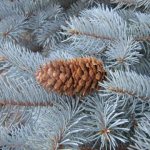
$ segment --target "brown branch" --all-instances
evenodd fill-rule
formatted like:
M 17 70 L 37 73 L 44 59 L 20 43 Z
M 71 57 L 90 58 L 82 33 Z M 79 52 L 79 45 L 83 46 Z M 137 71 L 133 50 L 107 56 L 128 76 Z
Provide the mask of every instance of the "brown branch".
M 102 36 L 98 35 L 100 36 L 93 34 L 87 33 L 78 31 L 74 29 L 70 29 L 68 32 L 72 35 L 82 35 L 92 37 L 98 39 L 105 40 L 114 41 L 118 40 L 116 38 L 107 36 Z M 150 36 L 142 36 L 140 37 L 135 37 L 135 40 L 140 42 L 141 40 L 141 42 L 144 41 L 150 41 Z
M 74 29 L 70 29 L 68 32 L 73 35 L 83 35 L 91 37 L 98 39 L 107 40 L 113 41 L 116 39 L 111 37 L 105 36 L 100 36 L 93 34 L 82 32 L 80 32 Z
M 125 95 L 125 94 L 129 95 L 133 97 L 140 98 L 142 100 L 147 101 L 145 100 L 150 100 L 150 97 L 138 96 L 138 95 L 135 91 L 134 93 L 127 90 L 122 89 L 118 87 L 108 87 L 108 90 L 112 92 L 123 94 Z
M 0 100 L 0 105 L 2 106 L 6 106 L 10 105 L 15 106 L 27 106 L 29 107 L 36 106 L 34 107 L 39 106 L 44 107 L 51 106 L 52 108 L 53 104 L 52 102 L 32 102 L 34 103 L 30 102 L 17 102 L 13 100 L 8 101 L 4 100 Z
M 8 59 L 6 57 L 2 56 L 0 56 L 0 61 L 6 61 Z
M 140 42 L 145 41 L 150 41 L 150 36 L 144 36 L 142 37 L 143 36 L 135 38 L 135 40 Z

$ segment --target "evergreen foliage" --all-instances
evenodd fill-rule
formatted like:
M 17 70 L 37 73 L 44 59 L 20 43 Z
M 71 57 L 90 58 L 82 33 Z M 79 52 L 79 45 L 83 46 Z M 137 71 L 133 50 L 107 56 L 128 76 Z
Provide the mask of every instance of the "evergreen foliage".
M 138 150 L 150 150 L 150 0 L 0 0 L 0 149 L 5 150 L 62 150 L 60 149 L 86 150 L 90 149 L 97 150 L 119 150 L 123 149 Z M 102 81 L 97 82 L 101 88 L 88 95 L 77 95 L 69 96 L 50 91 L 46 91 L 39 83 L 36 79 L 36 72 L 41 69 L 44 64 L 58 60 L 74 60 L 79 57 L 84 59 L 90 57 L 103 62 L 106 73 L 106 78 Z M 92 74 L 96 69 L 94 71 L 95 63 L 88 71 Z M 74 61 L 74 71 L 78 72 L 76 64 Z M 80 85 L 78 78 L 76 81 L 84 90 L 84 85 Z M 87 81 L 85 81 L 88 86 L 94 87 Z M 41 77 L 46 83 L 44 76 Z M 87 79 L 91 78 L 87 74 Z M 97 78 L 93 76 L 91 79 Z M 77 77 L 80 78 L 80 73 Z M 70 79 L 70 76 L 65 79 Z M 66 87 L 62 84 L 61 87 Z M 57 77 L 61 80 L 60 76 Z

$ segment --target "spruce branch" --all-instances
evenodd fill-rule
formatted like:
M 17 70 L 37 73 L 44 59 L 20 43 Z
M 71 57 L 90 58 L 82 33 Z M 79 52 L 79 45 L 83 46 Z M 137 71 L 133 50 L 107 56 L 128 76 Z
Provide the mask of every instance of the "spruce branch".
M 87 134 L 87 140 L 96 142 L 95 144 L 99 143 L 99 149 L 103 149 L 103 148 L 107 149 L 107 148 L 115 150 L 118 145 L 118 141 L 122 142 L 120 143 L 124 143 L 126 142 L 126 138 L 123 133 L 126 132 L 130 131 L 129 130 L 126 126 L 125 128 L 125 124 L 127 125 L 128 120 L 123 118 L 125 118 L 124 115 L 124 113 L 117 110 L 118 105 L 116 101 L 113 105 L 109 100 L 109 97 L 102 97 L 98 95 L 93 96 L 95 97 L 89 97 L 88 100 L 85 105 L 86 106 L 85 109 L 89 112 L 90 112 L 89 116 L 90 120 L 88 120 L 86 124 L 89 125 L 89 128 L 87 128 L 87 132 L 89 135 Z
M 62 35 L 60 35 L 60 25 L 64 23 L 63 19 L 60 21 L 61 20 L 57 21 L 49 22 L 45 22 L 43 26 L 42 26 L 34 32 L 32 33 L 34 34 L 36 38 L 35 38 L 38 44 L 43 46 L 45 49 L 45 47 L 49 48 L 53 48 L 57 43 L 63 39 Z
M 28 24 L 27 18 L 23 16 L 17 15 L 13 15 L 15 16 L 9 16 L 6 18 L 2 20 L 1 19 L 0 26 L 0 41 L 3 42 L 10 41 L 18 43 L 22 36 L 25 31 L 26 33 L 26 30 L 28 26 L 27 24 Z
M 35 123 L 35 122 L 38 118 L 38 114 L 40 113 L 41 109 L 40 107 L 30 107 L 30 110 L 29 107 L 23 106 L 22 107 L 16 106 L 6 105 L 8 106 L 2 105 L 0 107 L 1 107 L 0 114 L 0 126 L 3 127 L 8 128 L 8 129 L 12 127 L 13 126 L 20 127 L 18 126 L 23 125 L 25 126 L 30 124 Z
M 11 1 L 5 0 L 1 0 L 0 7 L 0 20 L 2 20 L 8 17 L 8 16 L 12 16 L 17 15 L 17 14 L 13 8 L 13 3 L 9 2 Z
M 133 97 L 140 100 L 145 101 L 149 101 L 150 99 L 150 93 L 149 89 L 150 81 L 149 76 L 144 75 L 140 75 L 135 72 L 131 71 L 125 71 L 127 72 L 120 71 L 116 71 L 114 72 L 110 71 L 110 77 L 108 77 L 107 81 L 104 81 L 104 83 L 100 83 L 101 86 L 104 87 L 104 93 L 107 93 L 108 95 L 113 94 L 121 95 L 124 96 Z
M 62 34 L 68 35 L 68 36 L 67 40 L 72 42 L 72 46 L 73 46 L 77 49 L 85 50 L 91 52 L 96 51 L 105 46 L 110 44 L 112 41 L 116 41 L 120 38 L 128 37 L 127 36 L 127 25 L 125 21 L 119 16 L 117 12 L 107 7 L 102 6 L 98 5 L 98 7 L 95 7 L 89 10 L 85 10 L 81 13 L 79 17 L 74 17 L 70 18 L 70 21 L 68 21 L 66 26 L 62 26 L 62 27 L 64 31 Z M 117 27 L 119 26 L 120 28 Z
M 32 0 L 22 0 L 20 1 L 15 1 L 14 3 L 14 7 L 18 14 L 20 14 L 28 17 L 32 16 L 34 12 L 38 11 L 38 9 L 44 5 L 41 0 L 36 1 Z M 46 2 L 45 3 L 49 2 L 46 0 Z
M 41 10 L 38 11 L 37 14 L 31 17 L 30 22 L 29 28 L 33 31 L 33 36 L 35 36 L 35 39 L 38 44 L 44 47 L 48 47 L 49 48 L 53 47 L 56 43 L 62 39 L 62 34 L 61 36 L 59 32 L 60 28 L 60 25 L 63 24 L 64 24 L 64 17 L 61 6 L 59 5 L 52 4 L 47 6 Z
M 98 6 L 91 8 L 93 9 L 87 9 L 83 11 L 82 11 L 80 16 L 89 20 L 95 25 L 99 25 L 99 32 L 97 34 L 102 32 L 102 35 L 107 35 L 107 36 L 112 38 L 112 39 L 116 40 L 120 38 L 126 37 L 127 35 L 127 23 L 118 13 L 115 9 L 109 8 L 108 6 L 100 5 L 96 5 Z M 119 29 L 118 27 L 119 25 Z
M 9 129 L 5 127 L 0 127 L 1 131 L 0 129 L 0 146 L 2 150 L 14 149 L 15 150 L 20 149 L 18 150 L 31 149 L 33 148 L 29 145 L 27 145 L 27 140 L 29 135 L 33 134 L 33 129 L 29 125 L 25 127 L 22 125 L 23 126 L 19 126 L 21 127 L 19 128 L 15 126 L 13 126 L 10 128 Z
M 135 41 L 131 38 L 121 39 L 119 41 L 115 42 L 113 42 L 108 48 L 108 52 L 107 50 L 105 54 L 106 58 L 106 59 L 109 65 L 109 67 L 116 67 L 114 66 L 129 69 L 129 67 L 134 65 L 138 63 L 139 63 L 139 59 L 140 59 L 142 55 L 140 53 L 141 48 L 142 50 L 140 43 L 136 41 Z
M 22 0 L 20 1 L 16 1 L 14 2 L 15 8 L 18 12 L 20 14 L 22 14 L 29 17 L 34 15 L 40 12 L 41 10 L 41 13 L 44 9 L 49 8 L 50 8 L 49 11 L 50 14 L 50 10 L 53 9 L 51 6 L 57 6 L 55 5 L 59 6 L 58 5 L 65 8 L 66 9 L 65 7 L 69 6 L 71 4 L 77 0 L 43 0 L 45 1 L 41 0 Z
M 130 28 L 130 33 L 132 34 L 136 41 L 138 41 L 142 43 L 143 42 L 147 43 L 149 46 L 150 40 L 150 23 L 149 19 L 150 21 L 150 16 L 149 14 L 139 13 L 135 13 L 135 18 L 130 19 L 131 23 Z
M 0 104 L 5 105 L 27 106 L 48 106 L 48 105 L 52 106 L 54 101 L 57 100 L 57 96 L 56 98 L 55 95 L 51 93 L 49 94 L 42 88 L 37 84 L 35 80 L 30 77 L 30 79 L 29 80 L 28 76 L 20 77 L 18 73 L 18 77 L 17 75 L 13 77 L 14 76 L 8 75 L 10 76 L 0 76 Z
M 117 8 L 121 8 L 122 6 L 126 5 L 126 7 L 130 7 L 133 6 L 135 10 L 136 9 L 140 7 L 144 6 L 145 7 L 143 8 L 148 10 L 150 7 L 150 1 L 148 0 L 111 0 L 112 3 L 118 3 L 118 4 Z
M 150 69 L 149 71 L 150 65 L 150 59 L 149 58 L 141 57 L 141 59 L 139 59 L 139 63 L 138 63 L 133 66 L 131 66 L 132 71 L 133 70 L 139 74 L 147 75 L 147 77 L 150 73 Z
M 150 119 L 149 114 L 145 114 L 145 116 L 138 125 L 138 128 L 136 129 L 134 137 L 133 136 L 132 140 L 134 143 L 135 144 L 131 145 L 129 149 L 132 150 L 142 150 L 140 149 L 144 150 L 148 150 L 150 147 Z
M 14 44 L 11 42 L 7 42 L 3 44 L 2 44 L 0 48 L 0 53 L 1 53 L 3 57 L 7 58 L 7 62 L 8 61 L 13 65 L 19 68 L 21 69 L 19 70 L 24 70 L 28 72 L 33 75 L 37 68 L 39 68 L 40 64 L 43 64 L 46 60 L 38 53 L 34 53 L 29 50 L 28 50 L 24 47 L 20 46 L 16 44 Z
M 46 63 L 47 62 L 58 59 L 67 58 L 71 58 L 76 57 L 72 55 L 74 54 L 70 54 L 66 51 L 59 51 L 59 49 L 50 54 L 47 58 L 42 56 L 40 53 L 34 53 L 28 49 L 20 45 L 12 43 L 13 42 L 6 42 L 6 43 L 1 45 L 0 48 L 0 53 L 1 57 L 5 57 L 5 58 L 7 62 L 21 71 L 26 72 L 33 76 L 35 76 L 35 72 L 39 69 L 41 65 Z
M 85 140 L 81 133 L 84 131 L 84 127 L 82 123 L 86 116 L 87 115 L 83 114 L 83 110 L 82 106 L 76 98 L 76 100 L 71 98 L 67 99 L 60 99 L 60 103 L 55 106 L 51 109 L 50 110 L 46 110 L 45 114 L 39 117 L 39 122 L 37 122 L 36 127 L 36 131 L 35 135 L 31 136 L 29 139 L 29 143 L 33 148 L 44 149 L 42 150 L 47 149 L 56 150 L 60 148 L 71 148 L 76 147 L 80 144 L 82 144 Z
M 55 20 L 56 18 L 56 20 L 61 16 L 63 16 L 62 13 L 63 10 L 62 9 L 60 6 L 60 5 L 53 4 L 49 4 L 48 6 L 46 5 L 43 9 L 41 8 L 37 11 L 36 15 L 32 16 L 31 15 L 30 22 L 30 29 L 34 30 L 36 29 L 41 27 L 39 26 L 42 26 L 45 22 Z

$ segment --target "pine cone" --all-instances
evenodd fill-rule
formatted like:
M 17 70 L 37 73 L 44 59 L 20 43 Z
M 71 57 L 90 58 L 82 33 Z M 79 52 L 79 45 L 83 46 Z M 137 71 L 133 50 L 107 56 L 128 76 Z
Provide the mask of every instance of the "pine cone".
M 103 66 L 103 63 L 95 58 L 91 57 L 84 57 L 82 58 L 78 58 L 67 60 L 56 60 L 48 63 L 42 66 L 36 73 L 36 78 L 39 83 L 47 90 L 50 91 L 54 91 L 58 93 L 67 95 L 71 96 L 76 95 L 80 95 L 84 96 L 93 92 L 97 90 L 99 90 L 98 82 L 101 82 L 105 77 L 106 73 Z

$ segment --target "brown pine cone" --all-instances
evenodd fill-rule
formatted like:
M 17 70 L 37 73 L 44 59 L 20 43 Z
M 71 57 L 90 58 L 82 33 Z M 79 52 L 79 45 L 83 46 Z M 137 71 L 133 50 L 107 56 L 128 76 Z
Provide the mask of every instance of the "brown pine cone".
M 58 93 L 67 95 L 71 96 L 76 95 L 80 95 L 84 96 L 93 92 L 100 89 L 99 88 L 98 82 L 99 82 L 103 81 L 106 75 L 106 72 L 103 66 L 103 63 L 95 58 L 91 57 L 84 57 L 82 58 L 78 58 L 66 60 L 58 60 L 52 61 L 42 66 L 36 73 L 36 78 L 39 83 L 47 90 L 50 91 L 54 91 Z

